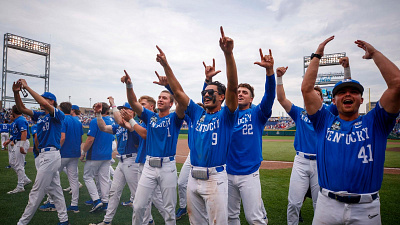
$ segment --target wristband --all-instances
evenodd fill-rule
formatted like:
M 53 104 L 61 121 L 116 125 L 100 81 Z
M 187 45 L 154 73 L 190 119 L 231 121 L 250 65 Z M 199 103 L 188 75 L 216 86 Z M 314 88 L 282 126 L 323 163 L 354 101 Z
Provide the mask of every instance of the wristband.
M 134 125 L 138 124 L 137 123 L 133 118 L 129 120 L 129 122 L 133 129 Z
M 99 119 L 101 119 L 102 118 L 101 113 L 96 113 L 96 117 Z
M 276 84 L 279 85 L 283 85 L 283 81 L 282 77 L 277 77 L 276 80 Z
M 87 153 L 83 150 L 81 152 L 82 157 L 83 156 Z
M 346 67 L 348 68 L 344 68 L 344 79 L 351 79 L 351 74 L 350 67 Z
M 112 106 L 112 112 L 114 113 L 119 111 L 116 106 Z
M 211 80 L 205 79 L 205 83 L 207 83 L 207 85 L 210 81 Z
M 132 83 L 130 84 L 126 84 L 126 88 L 129 89 L 133 89 L 133 84 Z

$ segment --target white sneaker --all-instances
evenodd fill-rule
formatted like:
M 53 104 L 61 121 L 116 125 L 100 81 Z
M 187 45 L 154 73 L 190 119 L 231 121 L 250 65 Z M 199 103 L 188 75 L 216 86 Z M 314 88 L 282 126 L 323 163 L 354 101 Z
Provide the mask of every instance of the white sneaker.
M 29 184 L 33 182 L 29 179 L 28 179 L 24 181 L 24 186 L 28 185 Z
M 71 191 L 71 187 L 66 187 L 68 188 L 63 189 L 63 191 L 67 192 Z
M 6 193 L 9 194 L 15 194 L 16 193 L 23 192 L 26 190 L 22 187 L 23 188 L 17 187 L 13 190 Z

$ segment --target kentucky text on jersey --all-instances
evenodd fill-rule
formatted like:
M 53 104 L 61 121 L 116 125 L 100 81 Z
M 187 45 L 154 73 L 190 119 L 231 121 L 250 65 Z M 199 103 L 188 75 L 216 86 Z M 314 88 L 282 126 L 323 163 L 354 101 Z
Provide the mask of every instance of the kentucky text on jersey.
M 219 119 L 215 118 L 212 119 L 215 121 L 211 121 L 211 122 L 207 124 L 203 124 L 204 121 L 198 120 L 196 126 L 196 131 L 202 132 L 213 131 L 215 129 L 219 128 Z
M 326 140 L 334 142 L 339 143 L 342 137 L 346 136 L 343 140 L 345 139 L 345 143 L 348 145 L 349 145 L 354 142 L 359 142 L 364 141 L 367 139 L 369 139 L 368 132 L 368 128 L 366 127 L 364 128 L 363 128 L 358 131 L 353 132 L 349 134 L 345 134 L 337 132 L 338 131 L 333 131 L 329 128 L 327 129 Z

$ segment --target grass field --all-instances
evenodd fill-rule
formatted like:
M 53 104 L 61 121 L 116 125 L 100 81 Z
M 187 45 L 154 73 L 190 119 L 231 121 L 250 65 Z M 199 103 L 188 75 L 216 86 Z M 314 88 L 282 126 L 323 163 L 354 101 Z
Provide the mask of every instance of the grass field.
M 270 224 L 286 224 L 286 212 L 289 181 L 291 169 L 283 169 L 279 170 L 261 170 L 260 174 L 263 194 L 262 193 Z M 8 155 L 6 151 L 0 151 L 0 175 L 1 173 L 0 185 L 0 224 L 16 224 L 23 212 L 27 203 L 29 192 L 32 188 L 32 184 L 28 185 L 25 192 L 7 196 L 6 192 L 15 188 L 17 181 L 17 177 L 15 173 L 12 169 L 5 169 L 8 163 Z M 383 180 L 382 187 L 380 193 L 381 201 L 382 224 L 397 224 L 400 213 L 397 207 L 400 200 L 400 175 L 395 175 L 385 174 Z M 100 222 L 103 218 L 104 212 L 89 213 L 90 207 L 83 203 L 90 198 L 85 186 L 80 191 L 80 196 L 79 207 L 81 212 L 76 214 L 68 212 L 71 224 L 88 224 L 94 222 Z M 289 161 L 293 160 L 293 142 L 264 142 L 264 143 L 264 158 L 268 160 L 282 160 Z M 57 213 L 53 212 L 45 212 L 37 211 L 30 224 L 57 224 L 58 220 Z M 132 209 L 128 207 L 119 206 L 112 224 L 131 224 Z M 305 220 L 304 225 L 311 224 L 313 215 L 312 203 L 310 199 L 307 199 L 302 209 L 302 214 Z M 33 155 L 30 153 L 27 157 L 26 172 L 29 178 L 34 179 L 36 172 L 34 165 Z M 399 152 L 386 152 L 386 162 L 393 160 L 394 164 L 399 164 L 400 160 L 400 156 Z M 153 215 L 156 224 L 164 224 L 162 218 L 153 206 Z M 67 176 L 61 172 L 61 183 L 64 188 L 68 186 Z M 120 201 L 126 201 L 129 197 L 129 191 L 126 186 Z M 82 182 L 83 167 L 84 163 L 79 162 L 80 181 Z M 189 224 L 187 216 L 177 222 L 177 224 Z M 65 192 L 66 203 L 69 205 L 71 196 Z M 241 218 L 242 224 L 247 224 L 242 211 Z M 284 140 L 293 140 L 293 137 L 278 137 Z M 277 137 L 262 137 L 265 139 L 277 139 Z M 183 164 L 177 164 L 178 172 Z

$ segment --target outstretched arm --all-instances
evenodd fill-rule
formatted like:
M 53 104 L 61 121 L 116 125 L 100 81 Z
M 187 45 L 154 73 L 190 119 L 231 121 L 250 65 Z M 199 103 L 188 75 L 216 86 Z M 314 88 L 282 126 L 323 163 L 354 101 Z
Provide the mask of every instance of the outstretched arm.
M 387 58 L 379 51 L 374 48 L 373 46 L 366 42 L 358 39 L 355 43 L 359 47 L 365 50 L 365 55 L 362 57 L 365 59 L 373 59 L 375 63 L 380 71 L 388 87 L 383 94 L 379 101 L 381 106 L 389 113 L 398 113 L 400 109 L 400 71 L 398 67 Z
M 20 82 L 22 84 L 22 88 L 26 89 L 35 100 L 41 105 L 53 116 L 54 114 L 54 110 L 55 110 L 54 106 L 49 104 L 42 96 L 37 93 L 32 89 L 29 87 L 25 79 L 19 79 L 18 82 Z M 32 114 L 31 116 L 33 116 L 33 111 Z M 29 113 L 28 115 L 30 115 Z
M 283 82 L 282 78 L 286 71 L 287 71 L 288 67 L 278 67 L 276 71 L 277 79 L 277 86 L 276 88 L 277 98 L 282 107 L 284 108 L 287 113 L 289 113 L 291 109 L 292 105 L 291 101 L 286 98 L 285 91 L 283 86 Z
M 159 54 L 157 54 L 157 56 L 156 60 L 163 66 L 165 74 L 166 74 L 168 82 L 171 88 L 178 103 L 178 104 L 182 106 L 185 111 L 189 103 L 189 98 L 183 90 L 183 89 L 179 82 L 176 78 L 171 68 L 168 63 L 165 55 L 163 51 L 157 46 L 155 47 L 159 50 Z M 182 118 L 184 117 L 179 117 Z
M 318 57 L 314 57 L 311 61 L 304 76 L 302 84 L 301 89 L 303 96 L 306 110 L 309 115 L 313 115 L 314 114 L 321 108 L 322 104 L 320 98 L 316 92 L 314 91 L 314 87 L 318 72 L 320 59 Z M 335 36 L 331 36 L 321 43 L 318 47 L 315 53 L 321 56 L 323 56 L 325 45 L 335 38 L 333 37 Z
M 263 55 L 261 47 L 259 50 L 261 58 L 261 62 L 256 62 L 254 63 L 258 65 L 265 68 L 267 77 L 266 79 L 264 95 L 263 97 L 260 105 L 261 109 L 265 115 L 269 114 L 271 112 L 273 103 L 275 98 L 275 83 L 274 70 L 273 68 L 274 64 L 274 60 L 272 56 L 272 52 L 270 48 L 269 51 L 269 55 Z
M 21 89 L 22 84 L 19 82 L 15 83 L 14 81 L 12 88 L 14 95 L 15 102 L 18 110 L 24 114 L 31 116 L 33 116 L 33 111 L 29 109 L 26 108 L 21 99 L 19 92 Z
M 225 95 L 226 101 L 226 105 L 229 109 L 232 113 L 233 112 L 237 109 L 238 105 L 238 97 L 237 93 L 238 83 L 237 70 L 235 60 L 233 55 L 234 41 L 230 38 L 225 36 L 222 25 L 220 28 L 221 33 L 221 37 L 219 41 L 220 46 L 224 54 L 226 62 L 227 76 L 227 87 Z
M 95 108 L 94 106 L 94 111 L 96 115 L 97 120 L 97 124 L 100 130 L 100 131 L 108 133 L 113 134 L 112 126 L 110 125 L 106 125 L 106 124 L 101 115 L 102 107 L 102 103 L 96 103 Z
M 125 77 L 124 75 L 121 79 L 121 82 L 126 84 L 127 98 L 129 103 L 132 108 L 137 114 L 140 117 L 143 110 L 143 108 L 137 100 L 136 96 L 133 90 L 133 85 L 130 77 L 126 71 L 124 69 Z
M 339 59 L 339 63 L 343 66 L 344 70 L 344 79 L 351 79 L 351 73 L 349 63 L 349 58 L 347 57 L 343 57 Z

